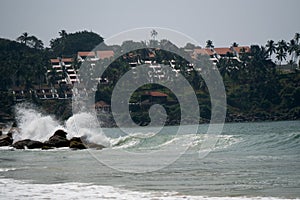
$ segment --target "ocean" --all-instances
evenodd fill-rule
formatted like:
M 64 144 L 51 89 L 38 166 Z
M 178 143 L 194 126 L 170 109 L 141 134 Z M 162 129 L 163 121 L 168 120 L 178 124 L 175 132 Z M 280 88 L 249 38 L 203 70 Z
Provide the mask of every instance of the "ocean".
M 223 199 L 300 199 L 300 121 L 281 121 L 279 122 L 240 123 L 229 123 L 224 125 L 222 134 L 209 136 L 217 139 L 215 144 L 204 157 L 198 156 L 204 141 L 208 125 L 199 125 L 197 134 L 189 134 L 189 130 L 196 127 L 189 125 L 184 126 L 185 134 L 179 135 L 174 134 L 179 127 L 164 127 L 159 134 L 151 134 L 151 129 L 144 128 L 150 134 L 143 137 L 139 135 L 140 130 L 131 129 L 131 135 L 124 135 L 119 129 L 103 129 L 100 137 L 94 137 L 110 146 L 105 150 L 88 149 L 84 150 L 71 150 L 67 148 L 63 148 L 48 150 L 17 150 L 10 147 L 0 147 L 0 199 L 124 199 Z M 44 116 L 32 110 L 27 110 L 26 120 L 21 123 L 24 133 L 21 138 L 30 137 L 37 139 L 42 139 L 43 134 L 36 135 L 29 135 L 47 128 L 50 132 L 57 127 L 64 127 L 49 116 Z M 167 160 L 174 151 L 160 151 L 164 146 L 178 141 L 186 141 L 182 144 L 188 147 L 183 153 L 171 162 Z M 144 161 L 133 163 L 136 154 L 145 153 Z M 147 169 L 157 164 L 159 169 L 141 171 L 140 169 Z M 130 156 L 123 156 L 122 151 L 131 152 Z M 152 151 L 159 152 L 160 156 L 151 156 Z M 101 158 L 113 160 L 115 162 L 102 161 Z M 48 137 L 49 133 L 45 131 L 44 135 Z M 106 152 L 109 157 L 102 157 Z M 137 169 L 130 172 L 126 169 Z

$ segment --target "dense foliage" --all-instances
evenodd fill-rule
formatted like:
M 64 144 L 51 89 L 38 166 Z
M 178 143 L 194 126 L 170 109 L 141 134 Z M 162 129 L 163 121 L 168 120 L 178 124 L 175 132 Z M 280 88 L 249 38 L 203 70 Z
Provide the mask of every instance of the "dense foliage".
M 75 54 L 79 51 L 90 51 L 95 48 L 95 46 L 103 42 L 103 38 L 97 34 L 92 32 L 84 31 L 73 33 L 68 34 L 66 31 L 63 30 L 59 32 L 60 37 L 51 40 L 50 42 L 51 50 L 53 53 L 52 55 L 56 57 L 69 57 Z
M 276 42 L 269 40 L 265 46 L 251 45 L 251 51 L 241 54 L 239 60 L 233 59 L 233 55 L 229 54 L 224 58 L 220 58 L 217 66 L 223 78 L 226 90 L 228 108 L 227 121 L 279 120 L 286 119 L 300 119 L 300 72 L 296 70 L 285 73 L 277 68 L 289 58 L 287 66 L 296 66 L 300 52 L 299 43 L 299 33 L 287 43 L 283 40 Z M 0 104 L 0 122 L 13 117 L 13 107 L 15 103 L 9 90 L 14 87 L 19 86 L 31 88 L 35 85 L 51 84 L 54 74 L 47 79 L 46 74 L 47 69 L 52 69 L 49 62 L 50 58 L 63 57 L 75 57 L 78 51 L 90 51 L 104 39 L 96 33 L 85 31 L 71 33 L 61 30 L 57 38 L 50 40 L 50 48 L 43 48 L 43 42 L 34 36 L 24 33 L 14 41 L 0 38 L 0 93 L 1 97 Z M 132 46 L 140 49 L 130 53 L 133 57 L 128 54 L 119 58 L 111 64 L 104 74 L 110 80 L 109 84 L 99 85 L 95 97 L 96 101 L 103 101 L 109 104 L 113 88 L 120 77 L 130 69 L 130 62 L 147 59 L 168 65 L 170 60 L 176 60 L 174 69 L 180 69 L 181 72 L 191 84 L 195 91 L 198 99 L 203 122 L 208 122 L 210 118 L 210 101 L 209 94 L 204 81 L 195 70 L 187 70 L 188 62 L 176 54 L 158 49 L 143 49 L 147 46 L 145 42 L 126 41 L 120 46 L 115 45 L 109 47 L 103 46 L 117 52 L 121 52 Z M 180 108 L 173 93 L 164 87 L 147 85 L 138 89 L 131 98 L 131 102 L 137 103 L 144 92 L 152 90 L 160 91 L 168 95 L 168 102 L 163 104 L 168 114 L 168 124 L 176 124 L 180 119 Z M 41 106 L 49 113 L 54 114 L 62 119 L 68 118 L 71 114 L 70 101 L 54 100 L 41 100 L 28 97 L 30 101 Z M 131 106 L 133 120 L 141 124 L 149 122 L 148 112 L 150 105 L 138 106 Z M 158 33 L 151 33 L 154 40 L 149 40 L 154 46 L 158 44 L 176 50 L 180 49 L 165 39 L 159 42 L 155 39 Z M 213 41 L 207 40 L 207 48 L 214 48 Z M 188 43 L 184 49 L 192 49 L 197 46 Z M 232 46 L 235 47 L 239 45 L 234 42 Z M 150 53 L 156 57 L 149 57 Z M 275 57 L 277 63 L 273 62 Z

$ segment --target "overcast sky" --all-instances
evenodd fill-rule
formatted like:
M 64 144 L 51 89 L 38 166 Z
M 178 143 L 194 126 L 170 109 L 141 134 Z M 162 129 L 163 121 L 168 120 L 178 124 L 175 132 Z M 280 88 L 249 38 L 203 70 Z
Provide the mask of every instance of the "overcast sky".
M 215 46 L 229 46 L 234 41 L 241 45 L 260 44 L 265 44 L 267 40 L 272 39 L 276 41 L 280 39 L 290 40 L 294 36 L 295 32 L 300 32 L 300 0 L 209 0 L 205 1 L 199 0 L 130 0 L 126 1 L 122 0 L 85 0 L 63 0 L 0 0 L 0 24 L 1 26 L 0 37 L 15 39 L 24 32 L 34 35 L 43 40 L 47 46 L 51 38 L 57 37 L 59 31 L 63 29 L 69 32 L 73 32 L 83 30 L 91 30 L 106 38 L 123 31 L 134 28 L 154 26 L 155 27 L 170 28 L 186 34 L 199 42 L 197 45 L 205 46 L 205 41 L 209 39 L 213 40 Z

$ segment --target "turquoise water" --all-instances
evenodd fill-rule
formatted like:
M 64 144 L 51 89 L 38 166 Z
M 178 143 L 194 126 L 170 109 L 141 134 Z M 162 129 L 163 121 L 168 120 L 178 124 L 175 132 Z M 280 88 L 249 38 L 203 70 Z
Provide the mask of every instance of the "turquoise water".
M 107 199 L 111 198 L 120 199 L 201 199 L 212 198 L 225 199 L 229 198 L 240 199 L 271 198 L 300 198 L 300 121 L 288 121 L 284 122 L 240 123 L 225 124 L 223 133 L 217 137 L 217 143 L 206 157 L 200 159 L 198 152 L 202 144 L 205 133 L 208 125 L 200 125 L 197 136 L 189 134 L 190 125 L 185 127 L 186 134 L 179 137 L 188 138 L 193 137 L 192 144 L 188 144 L 189 148 L 179 159 L 161 169 L 146 173 L 128 173 L 112 169 L 94 157 L 102 151 L 92 150 L 74 151 L 67 149 L 59 149 L 47 151 L 35 150 L 15 150 L 7 148 L 0 149 L 0 177 L 1 199 L 30 199 L 51 198 L 80 199 L 84 198 L 97 199 Z M 123 134 L 115 129 L 104 129 L 105 134 L 111 137 L 111 148 L 106 151 L 119 149 L 136 152 L 147 150 L 159 150 L 164 144 L 173 142 L 174 134 L 178 127 L 165 127 L 161 134 L 153 136 L 149 133 L 150 137 L 141 138 L 138 134 L 140 130 L 132 130 L 137 135 L 118 137 Z M 110 159 L 119 158 L 118 162 L 124 166 L 131 167 L 130 158 L 122 157 L 117 157 L 118 150 Z M 169 155 L 163 152 L 159 160 L 152 160 L 149 156 L 149 162 L 163 162 Z

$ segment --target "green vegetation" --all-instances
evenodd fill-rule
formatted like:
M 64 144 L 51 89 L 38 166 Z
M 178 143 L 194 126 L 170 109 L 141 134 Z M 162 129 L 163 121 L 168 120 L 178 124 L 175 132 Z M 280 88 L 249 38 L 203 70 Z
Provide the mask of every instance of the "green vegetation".
M 70 57 L 77 53 L 79 51 L 90 51 L 95 48 L 94 47 L 102 42 L 103 42 L 103 38 L 97 34 L 92 32 L 84 31 L 73 33 L 68 34 L 65 30 L 63 30 L 59 32 L 60 37 L 51 40 L 50 43 L 50 49 L 52 53 L 51 57 Z
M 287 120 L 300 119 L 300 75 L 299 70 L 287 73 L 277 69 L 286 61 L 288 66 L 295 67 L 300 54 L 299 34 L 297 33 L 293 39 L 288 42 L 281 40 L 276 43 L 270 39 L 265 46 L 252 45 L 250 51 L 241 53 L 238 61 L 230 52 L 224 57 L 219 59 L 217 66 L 223 78 L 226 90 L 228 108 L 227 121 Z M 13 119 L 13 107 L 15 103 L 11 91 L 15 87 L 33 88 L 38 85 L 53 85 L 57 78 L 55 72 L 46 75 L 47 70 L 51 70 L 50 58 L 63 57 L 69 57 L 76 58 L 77 51 L 90 51 L 104 39 L 96 33 L 85 31 L 71 33 L 61 30 L 57 38 L 50 40 L 50 48 L 44 48 L 41 40 L 34 36 L 24 33 L 14 41 L 0 38 L 0 122 Z M 147 46 L 145 42 L 126 41 L 120 46 L 102 46 L 106 49 L 111 49 L 115 52 L 121 52 L 131 46 L 140 48 L 121 57 L 114 61 L 105 72 L 103 76 L 109 78 L 109 84 L 99 84 L 95 97 L 95 101 L 103 101 L 109 104 L 113 89 L 119 78 L 131 68 L 130 63 L 139 60 L 149 60 L 168 65 L 172 59 L 176 62 L 174 68 L 180 70 L 195 90 L 199 103 L 202 118 L 202 122 L 208 122 L 210 118 L 210 101 L 209 94 L 204 81 L 195 70 L 188 67 L 188 61 L 173 53 L 167 52 L 160 49 L 143 49 Z M 180 107 L 174 94 L 166 88 L 155 85 L 146 85 L 141 87 L 132 95 L 130 108 L 132 112 L 132 119 L 139 124 L 147 124 L 149 121 L 148 110 L 153 103 L 138 104 L 143 94 L 148 91 L 159 91 L 168 95 L 167 101 L 161 102 L 168 114 L 168 124 L 177 124 L 180 119 Z M 33 94 L 28 94 L 28 101 L 41 106 L 48 113 L 56 115 L 59 119 L 64 120 L 71 116 L 71 109 L 70 100 L 42 100 L 35 98 Z M 184 49 L 180 49 L 168 40 L 156 41 L 157 33 L 154 29 L 151 33 L 152 38 L 149 42 L 155 45 L 161 45 L 184 52 Z M 213 40 L 209 40 L 205 43 L 207 48 L 214 49 Z M 185 48 L 191 50 L 197 47 L 193 44 L 187 44 Z M 74 66 L 81 67 L 75 58 Z M 234 42 L 231 47 L 238 47 L 238 43 Z M 276 58 L 277 65 L 270 58 Z

